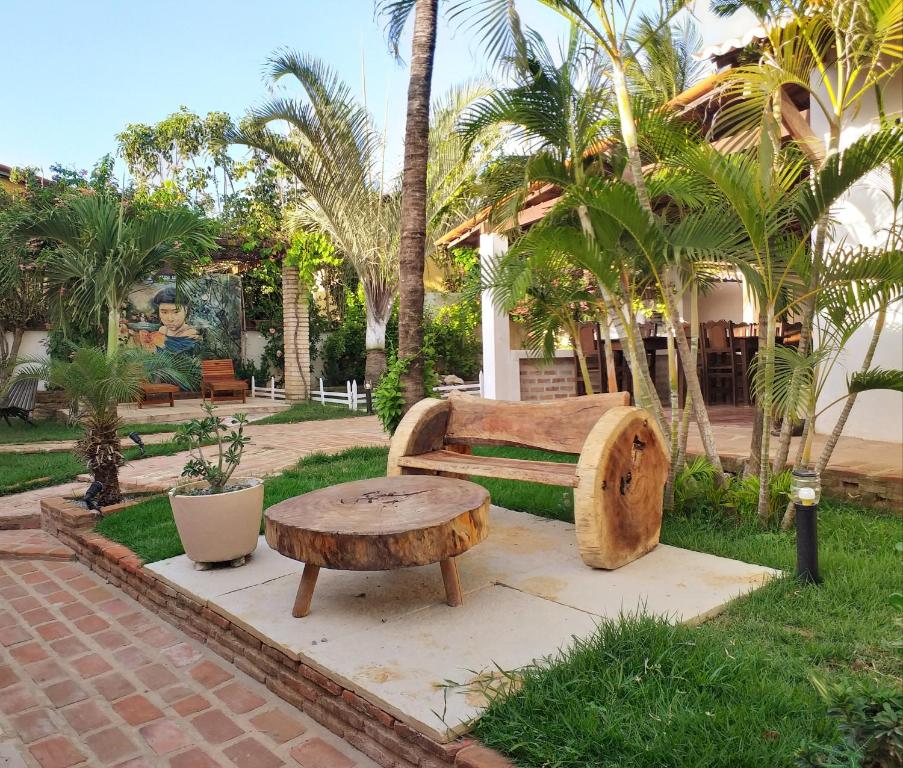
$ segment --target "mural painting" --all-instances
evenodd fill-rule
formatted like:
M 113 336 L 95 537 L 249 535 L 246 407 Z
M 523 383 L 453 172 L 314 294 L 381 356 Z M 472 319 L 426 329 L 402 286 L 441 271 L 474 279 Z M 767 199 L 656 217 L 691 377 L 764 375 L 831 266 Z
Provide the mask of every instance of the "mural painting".
M 161 278 L 138 285 L 129 295 L 125 315 L 120 325 L 120 337 L 123 342 L 152 352 L 163 351 L 179 354 L 189 354 L 204 359 L 240 358 L 242 321 L 241 280 L 236 275 L 213 274 L 190 281 L 182 281 L 177 288 L 174 280 Z

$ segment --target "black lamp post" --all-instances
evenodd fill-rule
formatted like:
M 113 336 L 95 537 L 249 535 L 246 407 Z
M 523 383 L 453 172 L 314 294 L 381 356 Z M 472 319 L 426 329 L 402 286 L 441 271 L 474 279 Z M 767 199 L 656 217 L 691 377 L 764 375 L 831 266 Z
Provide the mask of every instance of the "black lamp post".
M 128 437 L 137 445 L 141 453 L 141 457 L 145 457 L 147 453 L 145 446 L 141 437 L 136 431 L 131 431 L 133 432 L 128 433 Z
M 817 515 L 821 489 L 819 476 L 817 472 L 807 469 L 797 469 L 792 472 L 791 491 L 791 498 L 795 506 L 797 558 L 796 575 L 803 583 L 816 584 L 821 582 L 818 563 L 817 526 Z
M 373 414 L 372 391 L 372 385 L 369 379 L 364 381 L 365 396 L 366 410 L 367 414 Z

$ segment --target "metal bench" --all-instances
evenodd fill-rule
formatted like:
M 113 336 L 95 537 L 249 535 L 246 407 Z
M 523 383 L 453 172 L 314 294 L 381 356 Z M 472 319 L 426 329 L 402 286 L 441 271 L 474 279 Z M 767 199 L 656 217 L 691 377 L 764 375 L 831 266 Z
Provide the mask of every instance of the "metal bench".
M 659 542 L 664 490 L 669 464 L 667 445 L 653 417 L 645 410 L 629 406 L 629 393 L 623 392 L 540 402 L 506 402 L 459 395 L 446 400 L 426 399 L 416 404 L 403 418 L 390 444 L 387 475 L 426 474 L 464 478 L 475 476 L 514 480 L 573 488 L 576 532 L 581 558 L 590 567 L 615 569 L 652 550 Z M 472 455 L 472 446 L 514 446 L 580 456 L 576 464 Z
M 0 401 L 0 414 L 6 422 L 7 426 L 11 426 L 10 417 L 17 417 L 34 427 L 35 423 L 29 416 L 34 409 L 38 384 L 37 380 L 20 380 L 13 383 L 8 390 L 6 395 Z

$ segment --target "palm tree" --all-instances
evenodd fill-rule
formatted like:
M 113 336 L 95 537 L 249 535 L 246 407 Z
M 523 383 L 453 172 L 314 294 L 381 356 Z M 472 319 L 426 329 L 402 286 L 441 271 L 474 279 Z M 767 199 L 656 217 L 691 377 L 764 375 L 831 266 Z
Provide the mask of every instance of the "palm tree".
M 302 86 L 307 100 L 274 99 L 252 113 L 230 137 L 230 141 L 259 149 L 285 166 L 303 188 L 300 204 L 289 215 L 290 227 L 325 233 L 357 273 L 364 291 L 366 310 L 367 380 L 378 381 L 386 367 L 385 334 L 398 284 L 398 247 L 401 210 L 398 179 L 387 178 L 382 163 L 383 143 L 367 111 L 355 102 L 348 88 L 331 69 L 313 57 L 284 51 L 269 61 L 269 73 L 274 83 L 291 74 Z M 428 151 L 430 171 L 427 176 L 427 235 L 435 234 L 438 226 L 452 226 L 468 216 L 473 206 L 471 187 L 478 168 L 495 145 L 490 136 L 482 152 L 463 156 L 454 128 L 460 113 L 479 92 L 474 85 L 454 89 L 434 107 Z M 282 120 L 290 127 L 287 135 L 277 133 L 268 126 Z
M 399 359 L 407 361 L 401 380 L 405 411 L 424 397 L 422 349 L 423 345 L 424 277 L 427 218 L 427 179 L 429 150 L 431 81 L 436 42 L 438 0 L 414 0 L 414 24 L 405 134 L 403 175 L 401 192 L 400 235 L 398 263 L 399 275 L 399 314 L 398 319 Z M 396 22 L 392 41 L 397 50 L 400 28 Z M 399 4 L 395 1 L 383 10 L 391 14 L 392 8 L 399 9 Z
M 628 60 L 628 78 L 631 89 L 637 94 L 658 103 L 663 104 L 689 88 L 702 78 L 706 70 L 706 62 L 694 58 L 694 54 L 703 48 L 703 41 L 695 24 L 688 18 L 676 26 L 668 25 L 662 26 L 649 16 L 641 16 L 630 35 L 631 40 L 641 47 L 636 57 Z
M 104 193 L 77 193 L 66 199 L 64 204 L 38 216 L 27 228 L 28 234 L 45 239 L 55 245 L 41 259 L 51 311 L 59 327 L 65 328 L 70 318 L 77 318 L 99 325 L 106 319 L 107 334 L 106 349 L 111 358 L 118 348 L 120 313 L 129 294 L 137 283 L 167 267 L 179 278 L 191 275 L 198 254 L 217 247 L 208 221 L 187 208 L 149 209 L 139 210 Z
M 810 272 L 813 267 L 809 252 L 810 235 L 831 206 L 863 176 L 903 155 L 903 129 L 892 127 L 860 139 L 827 160 L 820 172 L 807 182 L 802 175 L 807 162 L 792 146 L 773 157 L 770 143 L 765 142 L 765 152 L 724 155 L 706 144 L 684 154 L 684 168 L 709 182 L 725 201 L 721 211 L 722 225 L 733 229 L 737 236 L 734 247 L 721 249 L 718 256 L 741 270 L 766 316 L 765 348 L 758 354 L 755 387 L 764 416 L 759 468 L 759 514 L 763 521 L 769 510 L 768 495 L 771 467 L 769 460 L 770 422 L 774 410 L 776 367 L 775 328 L 777 319 L 799 307 L 803 302 L 814 299 Z M 900 262 L 894 263 L 895 253 L 859 248 L 850 250 L 847 258 L 822 265 L 815 294 L 858 283 L 872 290 L 899 284 Z M 791 409 L 793 398 L 783 398 Z
M 381 162 L 381 140 L 366 109 L 355 102 L 350 90 L 327 65 L 313 57 L 283 50 L 268 60 L 267 71 L 272 87 L 285 77 L 293 77 L 303 89 L 306 99 L 274 98 L 252 112 L 229 137 L 230 141 L 263 151 L 287 168 L 302 188 L 303 198 L 289 216 L 289 225 L 297 229 L 323 232 L 329 237 L 357 273 L 364 292 L 366 315 L 366 378 L 375 382 L 385 370 L 385 335 L 397 284 L 398 201 L 388 188 Z M 287 135 L 272 130 L 271 124 L 283 121 L 289 126 Z
M 827 124 L 826 141 L 809 131 L 799 141 L 817 171 L 839 151 L 841 133 L 848 116 L 857 112 L 865 98 L 875 97 L 879 113 L 883 115 L 884 91 L 903 66 L 900 53 L 903 36 L 903 17 L 900 0 L 836 0 L 832 3 L 799 5 L 786 0 L 743 2 L 736 0 L 714 0 L 714 12 L 727 16 L 745 6 L 764 22 L 766 34 L 758 60 L 729 70 L 721 87 L 724 103 L 718 118 L 723 128 L 740 133 L 750 129 L 769 130 L 768 124 L 779 124 L 784 112 L 796 110 L 783 91 L 788 85 L 808 92 L 812 111 L 819 112 Z M 809 278 L 809 299 L 802 304 L 800 315 L 802 326 L 799 355 L 807 359 L 810 349 L 820 274 L 825 261 L 829 221 L 827 212 L 814 231 Z M 810 430 L 814 429 L 815 399 L 811 391 L 803 398 L 807 401 L 804 435 L 795 464 L 802 463 Z M 790 448 L 791 426 L 789 418 L 784 424 L 774 466 L 783 468 Z M 804 384 L 798 376 L 794 387 Z M 806 380 L 818 380 L 817 374 Z
M 35 380 L 47 382 L 49 386 L 62 389 L 69 400 L 84 434 L 76 446 L 76 453 L 84 459 L 95 480 L 103 485 L 97 500 L 101 507 L 121 501 L 118 470 L 124 461 L 117 429 L 123 424 L 118 414 L 118 403 L 133 402 L 139 394 L 139 384 L 149 380 L 165 380 L 186 388 L 197 386 L 197 361 L 190 356 L 161 352 L 154 354 L 132 348 L 111 351 L 93 347 L 83 347 L 75 350 L 69 360 L 27 360 L 13 380 Z

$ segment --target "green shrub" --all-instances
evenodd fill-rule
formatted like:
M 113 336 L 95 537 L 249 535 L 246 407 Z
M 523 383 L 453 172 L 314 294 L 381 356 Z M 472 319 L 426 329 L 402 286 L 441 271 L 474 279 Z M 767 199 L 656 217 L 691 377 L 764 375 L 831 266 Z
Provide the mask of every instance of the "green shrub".
M 730 516 L 736 521 L 756 519 L 759 490 L 759 476 L 727 476 L 722 484 L 718 483 L 714 467 L 703 457 L 696 457 L 687 463 L 677 476 L 674 483 L 674 512 L 684 516 L 696 515 L 721 520 Z M 769 521 L 779 522 L 789 497 L 790 471 L 785 471 L 771 478 L 769 500 Z
M 481 339 L 477 331 L 481 319 L 479 302 L 465 298 L 456 303 L 442 307 L 436 313 L 434 317 L 425 319 L 424 342 L 434 356 L 437 371 L 441 374 L 454 374 L 466 380 L 476 379 L 480 369 L 481 347 Z
M 409 364 L 409 359 L 399 359 L 393 354 L 389 360 L 386 372 L 374 390 L 373 395 L 374 409 L 384 428 L 390 435 L 394 433 L 403 416 L 404 399 L 402 392 L 401 379 Z M 424 357 L 424 390 L 429 394 L 438 384 L 438 379 L 431 357 Z
M 813 684 L 829 708 L 828 712 L 836 721 L 844 741 L 838 745 L 809 744 L 802 748 L 797 755 L 798 764 L 806 768 L 837 768 L 844 766 L 867 768 L 886 768 L 903 765 L 903 692 L 898 688 L 882 688 L 869 680 L 847 681 L 828 684 L 813 676 Z

